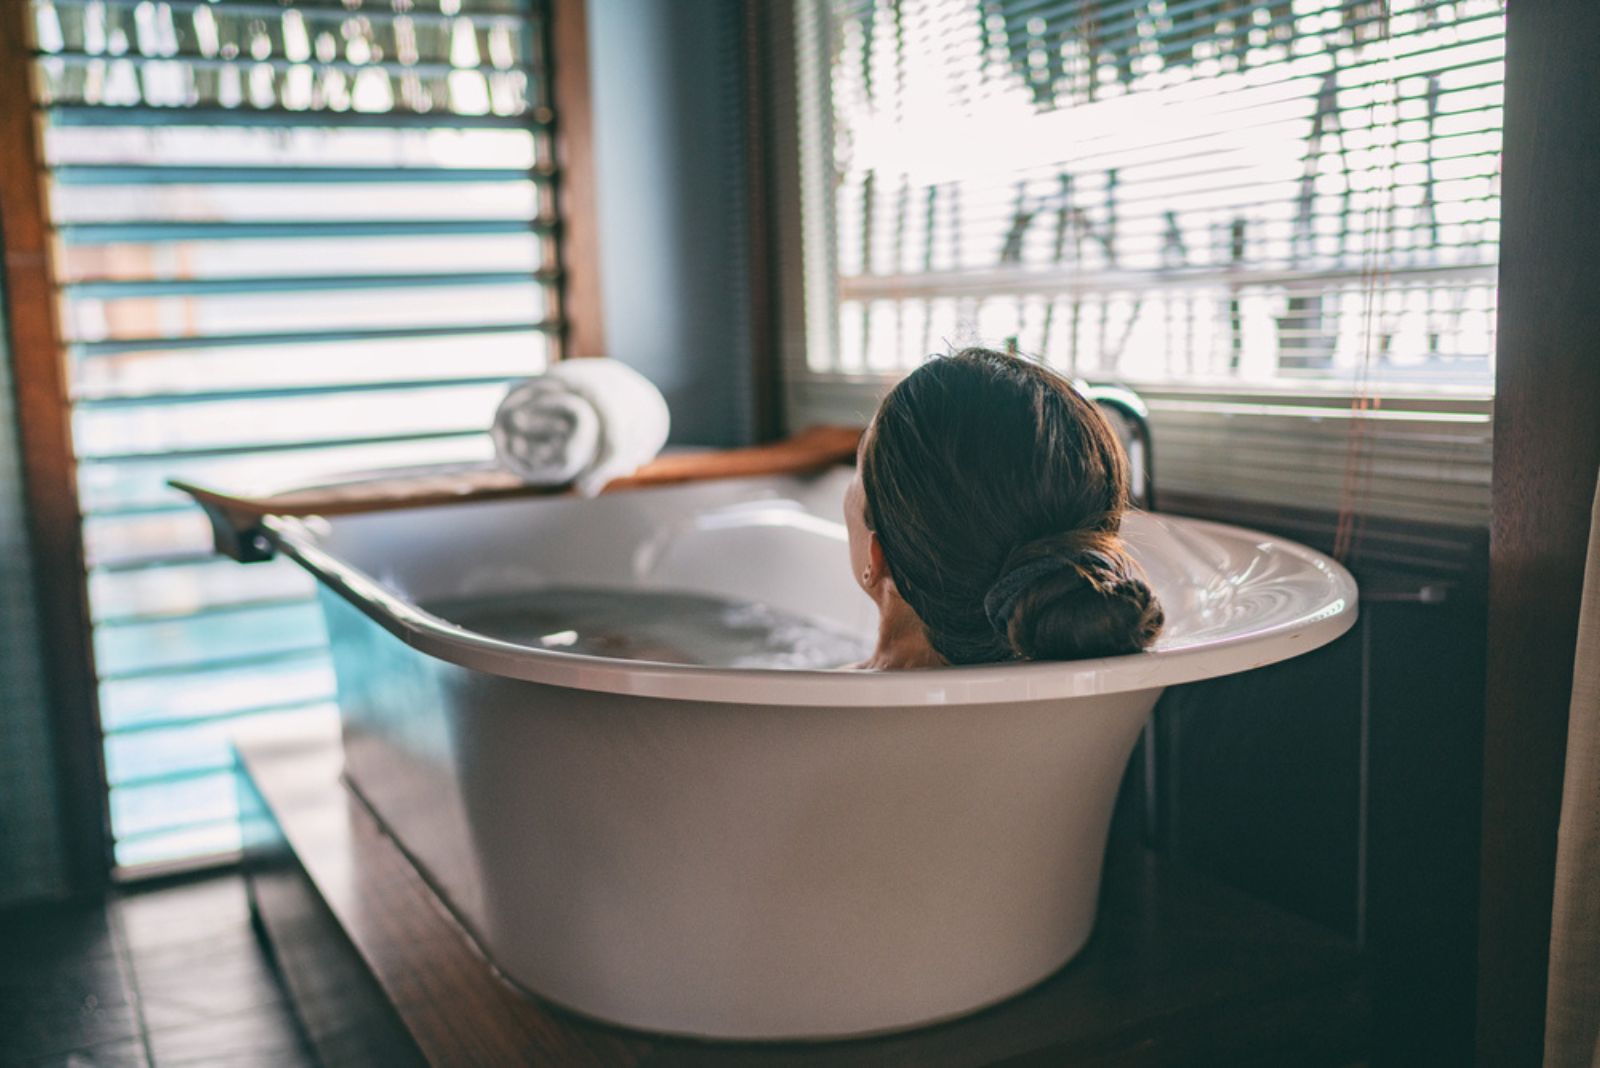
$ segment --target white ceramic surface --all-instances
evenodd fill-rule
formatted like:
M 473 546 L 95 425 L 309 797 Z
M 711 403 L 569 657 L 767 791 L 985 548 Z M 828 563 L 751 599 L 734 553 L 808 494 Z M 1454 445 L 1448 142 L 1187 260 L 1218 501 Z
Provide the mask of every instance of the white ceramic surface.
M 846 471 L 813 477 L 729 481 L 624 493 L 593 500 L 533 499 L 315 520 L 269 520 L 273 540 L 321 579 L 339 683 L 348 775 L 498 966 L 525 988 L 583 1014 L 646 1030 L 724 1038 L 830 1037 L 898 1029 L 962 1014 L 1035 984 L 1073 956 L 1091 933 L 1111 807 L 1129 752 L 1163 687 L 1280 661 L 1334 639 L 1355 621 L 1356 586 L 1338 564 L 1305 548 L 1232 526 L 1132 515 L 1125 531 L 1167 610 L 1167 632 L 1152 652 L 1102 660 L 878 674 L 733 670 L 609 660 L 512 645 L 459 629 L 416 607 L 433 599 L 576 585 L 682 590 L 745 597 L 870 633 L 873 609 L 851 580 L 839 512 Z

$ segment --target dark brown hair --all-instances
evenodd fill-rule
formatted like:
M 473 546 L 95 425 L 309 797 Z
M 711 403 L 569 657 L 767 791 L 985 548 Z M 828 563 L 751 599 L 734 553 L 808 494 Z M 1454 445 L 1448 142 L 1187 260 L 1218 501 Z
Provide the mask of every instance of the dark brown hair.
M 868 525 L 876 534 L 899 593 L 922 621 L 932 647 L 953 665 L 1024 659 L 1073 659 L 1136 652 L 1153 642 L 1163 622 L 1162 610 L 1117 532 L 1127 505 L 1127 462 L 1120 442 L 1098 409 L 1055 373 L 1027 360 L 978 347 L 931 360 L 901 381 L 882 402 L 860 460 Z

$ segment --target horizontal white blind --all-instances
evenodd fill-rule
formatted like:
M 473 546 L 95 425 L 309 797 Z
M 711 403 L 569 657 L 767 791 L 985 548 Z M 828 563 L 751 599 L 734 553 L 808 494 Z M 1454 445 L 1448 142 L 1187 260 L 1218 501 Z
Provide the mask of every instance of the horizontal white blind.
M 1156 393 L 1199 391 L 1196 408 L 1153 407 L 1159 445 L 1157 484 L 1334 508 L 1354 495 L 1374 513 L 1477 523 L 1486 512 L 1487 478 L 1487 427 L 1474 416 L 1492 389 L 1504 0 L 831 0 L 808 9 L 798 25 L 802 88 L 801 135 L 813 217 L 806 221 L 808 345 L 790 370 L 800 411 L 852 391 L 857 401 L 934 352 L 969 343 L 1015 347 L 1087 380 L 1119 380 Z M 1341 397 L 1458 398 L 1465 422 L 1436 415 L 1437 404 L 1410 405 L 1435 436 L 1456 442 L 1411 464 L 1391 418 L 1324 420 L 1324 427 L 1363 427 L 1354 458 L 1338 433 L 1316 433 L 1315 464 L 1342 472 L 1331 494 L 1284 473 L 1280 436 L 1302 434 L 1293 416 Z M 1221 399 L 1236 392 L 1278 395 L 1282 414 L 1265 415 L 1259 402 Z
M 32 0 L 64 340 L 69 368 L 116 860 L 131 867 L 227 850 L 238 843 L 228 733 L 245 720 L 331 714 L 334 687 L 310 580 L 282 562 L 243 567 L 214 558 L 204 515 L 164 484 L 171 476 L 229 483 L 317 478 L 334 472 L 487 458 L 492 452 L 484 431 L 508 380 L 540 369 L 558 321 L 543 5 L 526 0 Z

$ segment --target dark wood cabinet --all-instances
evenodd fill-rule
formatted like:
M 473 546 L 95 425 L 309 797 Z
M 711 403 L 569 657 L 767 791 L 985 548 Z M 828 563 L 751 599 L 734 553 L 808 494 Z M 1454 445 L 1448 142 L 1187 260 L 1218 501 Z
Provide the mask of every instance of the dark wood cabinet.
M 1155 744 L 1153 761 L 1138 753 L 1131 767 L 1116 834 L 1142 838 L 1167 856 L 1349 937 L 1366 951 L 1372 986 L 1375 1065 L 1466 1064 L 1472 1061 L 1486 622 L 1480 580 L 1469 570 L 1442 580 L 1370 569 L 1362 575 L 1362 618 L 1347 636 L 1315 653 L 1250 673 L 1174 689 L 1164 696 L 1146 741 Z

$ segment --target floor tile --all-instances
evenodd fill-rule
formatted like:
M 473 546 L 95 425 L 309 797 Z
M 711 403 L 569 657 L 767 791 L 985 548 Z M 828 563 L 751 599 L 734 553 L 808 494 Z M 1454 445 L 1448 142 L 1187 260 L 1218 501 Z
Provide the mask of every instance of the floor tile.
M 21 907 L 0 911 L 0 978 L 16 975 L 31 976 L 43 970 L 54 970 L 64 965 L 70 970 L 85 960 L 109 959 L 115 955 L 115 941 L 105 905 L 96 902 L 88 904 L 57 904 Z
M 0 1063 L 12 1063 L 138 1036 L 141 1026 L 131 988 L 120 961 L 114 958 L 85 958 L 73 968 L 59 962 L 51 968 L 42 968 L 32 976 L 13 973 L 0 978 Z
M 0 913 L 0 1065 L 34 1068 L 149 1068 L 151 1056 L 156 1064 L 290 1068 L 313 1064 L 277 976 L 250 923 L 243 881 L 236 874 L 122 895 L 107 905 L 37 907 Z
M 132 1038 L 77 1049 L 21 1063 L 17 1068 L 150 1068 L 143 1038 Z
M 199 1022 L 285 1002 L 285 992 L 253 939 L 248 945 L 213 948 L 195 944 L 177 953 L 168 951 L 154 963 L 138 952 L 133 955 L 134 977 L 147 1028 L 154 1029 Z
M 249 922 L 249 908 L 243 880 L 235 874 L 183 884 L 124 894 L 113 906 L 128 946 L 134 952 L 200 942 L 246 927 Z
M 184 1068 L 188 1066 L 216 1066 L 220 1068 L 313 1068 L 315 1062 L 307 1050 L 287 1008 L 279 1007 L 275 1010 L 254 1012 L 187 1026 L 152 1030 L 148 1037 L 156 1068 Z
M 190 966 L 195 962 L 211 959 L 266 961 L 266 957 L 254 929 L 247 922 L 225 927 L 217 927 L 206 937 L 131 947 L 128 956 L 144 971 L 154 972 L 175 970 Z

